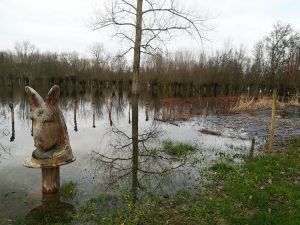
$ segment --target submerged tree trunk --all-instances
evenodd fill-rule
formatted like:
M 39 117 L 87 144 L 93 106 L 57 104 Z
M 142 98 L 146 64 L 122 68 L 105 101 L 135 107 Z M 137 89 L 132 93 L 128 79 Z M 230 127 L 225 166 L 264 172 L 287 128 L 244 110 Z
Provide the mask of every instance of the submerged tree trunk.
M 143 0 L 137 0 L 136 15 L 136 29 L 134 49 L 133 75 L 132 80 L 132 105 L 131 103 L 132 109 L 132 192 L 134 200 L 138 199 L 137 198 L 138 178 L 138 165 L 139 159 L 138 136 L 138 110 L 139 88 L 139 83 L 140 61 L 140 49 L 141 45 L 142 25 L 142 6 Z
M 15 139 L 15 125 L 14 112 L 14 108 L 13 103 L 10 103 L 9 106 L 11 110 L 11 120 L 12 124 L 11 122 L 12 128 L 11 136 L 10 138 L 10 142 L 13 142 Z
M 74 131 L 77 132 L 78 131 L 77 122 L 77 99 L 74 99 L 73 102 L 73 110 L 74 116 L 73 114 L 74 124 Z
M 299 90 L 296 86 L 296 84 L 294 90 L 295 88 L 295 99 L 296 103 L 299 103 L 299 93 L 298 95 L 299 91 Z

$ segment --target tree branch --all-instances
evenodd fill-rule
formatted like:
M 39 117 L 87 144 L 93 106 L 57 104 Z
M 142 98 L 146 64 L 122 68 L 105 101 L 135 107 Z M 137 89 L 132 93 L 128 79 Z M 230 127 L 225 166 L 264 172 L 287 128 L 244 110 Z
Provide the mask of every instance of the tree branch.
M 122 2 L 134 9 L 136 12 L 136 7 L 132 4 L 128 2 L 125 0 L 121 0 L 121 2 Z
M 202 23 L 208 19 L 202 19 L 196 16 L 192 16 L 190 13 L 179 11 L 171 7 L 172 8 L 153 8 L 143 11 L 143 15 L 153 12 L 152 13 L 166 12 L 180 18 L 189 23 L 189 26 L 185 26 L 186 28 L 179 26 L 179 30 L 183 30 L 182 29 L 186 30 L 189 28 L 193 27 L 197 34 L 202 41 L 203 37 L 200 32 L 205 30 L 204 29 L 200 29 L 197 25 L 197 23 L 201 22 Z M 167 31 L 173 29 L 170 27 L 166 27 L 162 30 L 165 31 Z M 210 29 L 203 24 L 201 24 L 201 26 L 209 30 Z M 153 30 L 157 30 L 162 28 L 156 28 Z M 177 26 L 174 26 L 174 28 L 175 30 Z
M 118 36 L 122 39 L 120 40 L 126 39 L 133 43 L 134 43 L 134 40 L 130 37 L 124 33 L 120 32 L 118 32 L 112 36 L 114 37 L 118 37 Z

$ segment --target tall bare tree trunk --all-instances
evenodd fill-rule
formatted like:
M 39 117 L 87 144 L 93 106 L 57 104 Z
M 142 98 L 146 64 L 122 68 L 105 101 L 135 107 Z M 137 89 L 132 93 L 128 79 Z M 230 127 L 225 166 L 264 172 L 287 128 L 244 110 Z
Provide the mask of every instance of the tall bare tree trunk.
M 132 152 L 132 189 L 133 197 L 136 201 L 137 196 L 138 180 L 138 163 L 139 159 L 138 138 L 138 110 L 139 88 L 139 83 L 140 61 L 140 49 L 141 45 L 142 25 L 142 6 L 143 0 L 137 0 L 136 17 L 136 31 L 134 49 L 133 75 L 132 80 L 132 105 L 131 103 L 132 109 Z

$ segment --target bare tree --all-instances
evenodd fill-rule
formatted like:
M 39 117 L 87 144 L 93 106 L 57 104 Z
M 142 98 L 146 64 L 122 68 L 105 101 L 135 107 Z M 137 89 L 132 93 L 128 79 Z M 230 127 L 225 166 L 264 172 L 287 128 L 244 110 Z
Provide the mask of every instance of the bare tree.
M 108 56 L 107 56 L 102 43 L 93 43 L 89 48 L 89 50 L 93 58 L 93 63 L 96 67 L 104 69 L 102 68 L 105 68 L 107 66 Z
M 38 60 L 39 56 L 38 52 L 33 44 L 32 45 L 29 41 L 26 41 L 22 42 L 17 42 L 15 45 L 15 50 L 17 57 L 16 59 L 19 65 L 20 65 L 20 69 L 19 73 L 24 77 L 25 76 L 31 77 L 33 69 L 33 64 L 35 64 Z
M 119 38 L 127 47 L 120 56 L 126 55 L 126 54 L 135 49 L 135 44 L 138 44 L 141 53 L 151 54 L 155 54 L 162 51 L 162 47 L 177 34 L 182 34 L 183 31 L 190 35 L 194 39 L 201 40 L 199 41 L 205 40 L 204 32 L 211 30 L 206 24 L 209 17 L 205 16 L 199 15 L 199 10 L 196 6 L 192 9 L 188 9 L 182 5 L 180 5 L 178 0 L 166 0 L 162 1 L 156 0 L 115 0 L 106 5 L 105 11 L 97 11 L 92 19 L 91 26 L 93 30 L 103 29 L 110 26 L 114 28 L 114 32 L 113 37 Z
M 291 47 L 289 52 L 288 59 L 287 72 L 291 85 L 293 88 L 295 92 L 295 101 L 298 102 L 299 100 L 299 86 L 298 88 L 300 77 L 300 35 L 299 33 L 295 33 L 292 39 Z
M 101 29 L 112 26 L 115 30 L 114 36 L 119 38 L 128 44 L 127 49 L 119 57 L 123 56 L 133 50 L 132 100 L 131 104 L 132 108 L 132 180 L 132 192 L 135 199 L 137 195 L 139 164 L 139 144 L 138 121 L 138 107 L 139 85 L 140 64 L 141 60 L 141 53 L 145 53 L 151 55 L 161 51 L 161 46 L 177 32 L 185 32 L 199 40 L 204 40 L 203 32 L 210 29 L 204 24 L 208 19 L 198 14 L 197 10 L 187 10 L 178 4 L 177 0 L 166 0 L 162 1 L 148 0 L 137 0 L 136 2 L 132 0 L 113 0 L 110 5 L 106 5 L 106 11 L 96 13 L 92 25 L 93 30 Z
M 259 89 L 259 84 L 260 86 L 262 81 L 265 73 L 264 68 L 265 70 L 265 52 L 264 45 L 263 41 L 259 41 L 254 45 L 253 52 L 253 63 L 251 68 L 251 72 L 252 78 L 250 81 L 252 83 L 257 85 L 257 91 L 256 95 L 259 92 L 258 87 Z
M 288 63 L 288 59 L 292 52 L 292 47 L 296 46 L 300 41 L 300 36 L 292 28 L 290 24 L 284 24 L 278 21 L 273 27 L 273 29 L 267 37 L 265 38 L 266 50 L 268 58 L 267 59 L 270 77 L 270 81 L 273 86 L 279 83 L 280 79 L 284 79 L 283 75 L 287 68 Z

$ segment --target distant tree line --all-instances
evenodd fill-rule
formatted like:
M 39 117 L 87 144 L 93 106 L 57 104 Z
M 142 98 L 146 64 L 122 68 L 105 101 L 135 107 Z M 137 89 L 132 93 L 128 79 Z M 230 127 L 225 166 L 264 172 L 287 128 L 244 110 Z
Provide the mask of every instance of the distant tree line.
M 128 69 L 126 61 L 122 58 L 118 58 L 105 55 L 102 46 L 94 45 L 91 51 L 93 58 L 86 58 L 80 57 L 78 53 L 74 52 L 68 53 L 64 53 L 48 52 L 40 53 L 38 49 L 33 45 L 27 41 L 20 43 L 16 43 L 15 47 L 13 51 L 0 51 L 0 77 L 10 77 L 23 79 L 27 80 L 59 78 L 64 79 L 66 78 L 83 80 L 92 79 L 109 80 L 122 78 L 123 74 L 127 72 Z
M 248 91 L 251 95 L 256 95 L 262 92 L 268 92 L 273 88 L 277 88 L 279 93 L 299 93 L 300 81 L 300 34 L 293 29 L 290 25 L 277 22 L 270 33 L 253 47 L 252 54 L 248 54 L 242 47 L 237 49 L 226 45 L 223 50 L 215 51 L 212 55 L 204 52 L 197 53 L 185 51 L 180 51 L 170 54 L 153 54 L 143 58 L 141 72 L 141 83 L 151 86 L 170 85 L 180 88 L 195 89 L 199 88 L 212 94 L 218 94 L 231 95 Z M 76 52 L 69 53 L 41 52 L 29 42 L 16 43 L 14 50 L 10 51 L 0 51 L 0 79 L 18 81 L 27 84 L 36 80 L 70 80 L 70 82 L 88 81 L 125 81 L 131 83 L 131 69 L 125 57 L 110 55 L 101 44 L 95 44 L 90 47 L 91 58 L 83 58 Z

